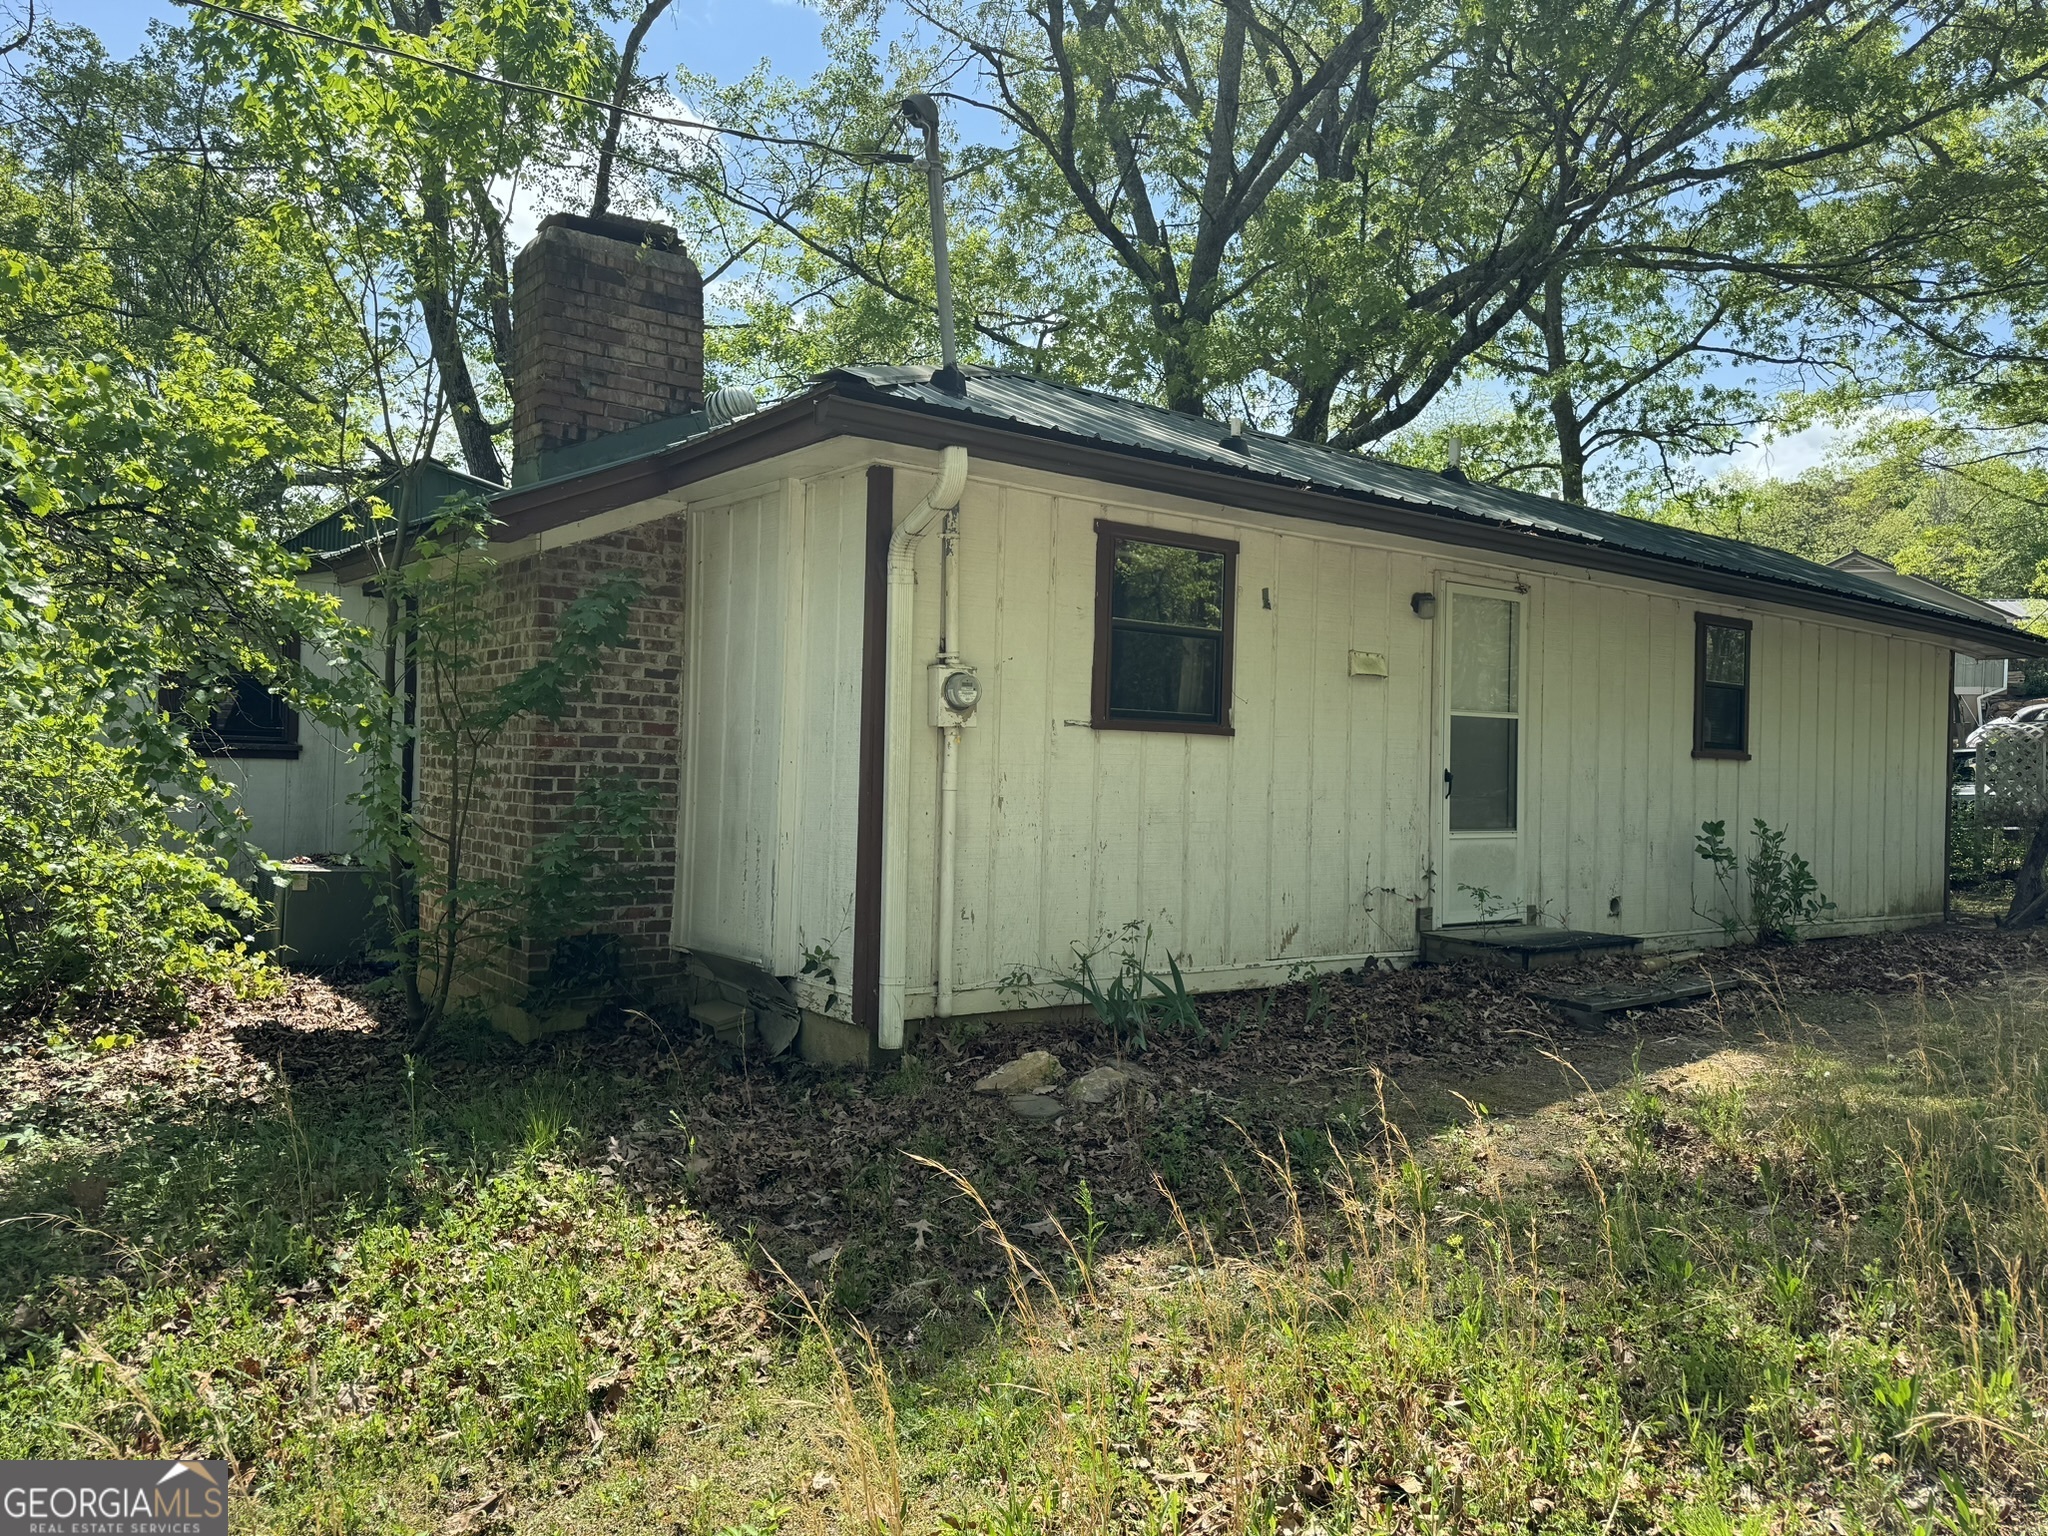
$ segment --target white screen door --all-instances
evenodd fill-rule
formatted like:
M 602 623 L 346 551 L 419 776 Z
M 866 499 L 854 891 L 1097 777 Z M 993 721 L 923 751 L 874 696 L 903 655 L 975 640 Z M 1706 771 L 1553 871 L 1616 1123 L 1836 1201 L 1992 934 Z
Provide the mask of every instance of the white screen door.
M 1524 920 L 1525 910 L 1520 843 L 1522 767 L 1522 602 L 1518 596 L 1491 590 L 1451 587 L 1447 592 L 1439 799 L 1440 875 L 1435 896 L 1438 923 Z

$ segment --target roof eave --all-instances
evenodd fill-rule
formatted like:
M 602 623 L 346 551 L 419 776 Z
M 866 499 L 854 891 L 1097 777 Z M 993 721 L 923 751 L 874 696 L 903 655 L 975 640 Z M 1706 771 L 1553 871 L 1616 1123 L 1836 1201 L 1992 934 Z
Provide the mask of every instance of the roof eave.
M 1764 601 L 1905 627 L 2009 656 L 2048 656 L 2048 640 L 2016 628 L 1910 607 L 1625 549 L 1565 532 L 1519 528 L 1438 503 L 1414 503 L 1287 482 L 1251 470 L 1235 471 L 1136 446 L 1104 447 L 1091 441 L 1023 427 L 1004 427 L 856 387 L 831 399 L 826 415 L 850 433 L 928 449 L 957 444 L 982 457 L 1060 473 L 1074 474 L 1272 513 L 1347 524 L 1438 543 L 1445 542 L 1445 523 L 1455 524 L 1462 545 L 1521 558 L 1567 564 L 1755 601 Z M 896 424 L 907 417 L 921 425 L 908 433 Z
M 1019 425 L 1007 425 L 901 400 L 841 373 L 802 393 L 702 436 L 586 473 L 504 492 L 493 499 L 493 542 L 513 543 L 618 508 L 654 499 L 691 483 L 842 435 L 928 449 L 959 445 L 989 460 L 1239 506 L 1278 515 L 1312 518 L 1443 544 L 1450 528 L 1461 545 L 1525 560 L 1567 564 L 1751 601 L 1770 602 L 1934 634 L 1986 655 L 2048 657 L 2048 640 L 2020 629 L 1748 574 L 1631 550 L 1558 531 L 1519 528 L 1440 504 L 1402 501 L 1284 481 L 1252 470 L 1235 471 L 1136 446 L 1108 447 L 1088 439 Z M 330 566 L 341 581 L 361 580 L 380 568 L 373 551 L 365 548 Z

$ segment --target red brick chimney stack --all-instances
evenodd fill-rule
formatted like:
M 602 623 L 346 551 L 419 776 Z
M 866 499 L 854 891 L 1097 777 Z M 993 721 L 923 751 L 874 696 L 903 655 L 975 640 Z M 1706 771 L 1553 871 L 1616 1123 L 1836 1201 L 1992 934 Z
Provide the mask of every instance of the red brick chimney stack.
M 701 407 L 704 398 L 702 277 L 671 226 L 620 217 L 556 214 L 545 219 L 535 237 L 516 257 L 513 276 L 514 342 L 514 460 L 523 466 L 547 452 Z

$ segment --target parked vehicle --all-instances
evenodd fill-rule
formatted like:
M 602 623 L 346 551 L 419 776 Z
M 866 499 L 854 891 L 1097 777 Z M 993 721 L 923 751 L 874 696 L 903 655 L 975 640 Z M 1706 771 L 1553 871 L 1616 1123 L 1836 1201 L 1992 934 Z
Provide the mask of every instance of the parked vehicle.
M 1997 725 L 2012 723 L 2020 724 L 2048 722 L 2048 700 L 2024 705 L 2013 713 L 1985 723 L 1969 733 L 1965 740 L 1965 749 L 1974 748 L 1980 744 L 1985 733 Z

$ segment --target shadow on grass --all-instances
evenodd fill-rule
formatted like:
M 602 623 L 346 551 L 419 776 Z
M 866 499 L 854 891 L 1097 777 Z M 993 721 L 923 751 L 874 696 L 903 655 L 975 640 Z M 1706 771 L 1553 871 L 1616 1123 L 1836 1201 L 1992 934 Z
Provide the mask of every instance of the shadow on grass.
M 1290 1219 L 1281 1200 L 1262 1196 L 1262 1152 L 1280 1157 L 1309 1191 L 1333 1159 L 1380 1143 L 1383 1113 L 1412 1133 L 1468 1116 L 1461 1085 L 1499 1114 L 1534 1113 L 1577 1091 L 1620 1083 L 1637 1068 L 1627 1039 L 1575 1039 L 1569 1071 L 1544 1056 L 1566 1048 L 1531 1009 L 1490 1025 L 1480 1017 L 1520 984 L 1438 974 L 1415 1021 L 1440 1052 L 1419 1057 L 1415 1029 L 1389 1032 L 1371 985 L 1284 989 L 1265 1005 L 1264 1025 L 1221 1052 L 1159 1048 L 1137 1064 L 1145 1085 L 1123 1100 L 1037 1125 L 970 1087 L 990 1067 L 1025 1047 L 1050 1047 L 1075 1072 L 1118 1057 L 1113 1044 L 1084 1025 L 1019 1035 L 931 1037 L 904 1070 L 883 1077 L 821 1071 L 792 1060 L 735 1066 L 639 1015 L 610 1020 L 582 1034 L 522 1048 L 478 1026 L 454 1026 L 417 1058 L 398 1032 L 355 1018 L 326 1027 L 260 1005 L 220 1030 L 215 1056 L 180 1074 L 173 1043 L 151 1043 L 168 1065 L 133 1074 L 126 1104 L 75 1103 L 19 1128 L 0 1191 L 0 1350 L 47 1357 L 140 1291 L 202 1291 L 229 1276 L 277 1299 L 329 1276 L 339 1254 L 367 1227 L 418 1228 L 515 1168 L 586 1169 L 636 1203 L 696 1211 L 776 1291 L 770 1258 L 813 1294 L 862 1317 L 883 1339 L 965 1347 L 1000 1306 L 1006 1262 L 957 1188 L 915 1160 L 935 1161 L 975 1185 L 1004 1229 L 1052 1275 L 1063 1271 L 1066 1250 L 1047 1218 L 1090 1229 L 1104 1255 L 1173 1235 L 1155 1176 L 1221 1247 L 1261 1251 Z M 1670 1047 L 1648 1046 L 1650 1066 L 1722 1047 L 1694 1018 Z
M 312 988 L 181 1039 L 47 1065 L 55 1087 L 20 1121 L 0 1174 L 0 1455 L 212 1445 L 277 1482 L 273 1506 L 314 1529 L 310 1506 L 397 1453 L 445 1461 L 420 1483 L 464 1475 L 457 1458 L 631 1450 L 766 1382 L 767 1354 L 793 1360 L 802 1320 L 773 1267 L 866 1323 L 913 1375 L 971 1355 L 1004 1305 L 1009 1266 L 976 1205 L 923 1157 L 970 1181 L 1004 1230 L 1048 1276 L 1073 1278 L 1056 1218 L 1101 1262 L 1179 1240 L 1156 1176 L 1221 1252 L 1273 1253 L 1295 1217 L 1268 1156 L 1312 1205 L 1339 1158 L 1385 1149 L 1384 1114 L 1410 1135 L 1470 1118 L 1481 1103 L 1496 1123 L 1540 1116 L 1583 1092 L 1716 1055 L 1753 1034 L 1754 1018 L 1660 1015 L 1640 1037 L 1559 1040 L 1513 976 L 1411 971 L 1210 1003 L 1246 1011 L 1222 1051 L 1164 1046 L 1142 1059 L 1142 1093 L 1036 1125 L 971 1089 L 989 1067 L 1032 1045 L 1052 1049 L 1073 1073 L 1115 1056 L 1113 1043 L 1086 1028 L 931 1036 L 905 1070 L 880 1078 L 757 1062 L 740 1071 L 637 1016 L 523 1049 L 479 1029 L 455 1029 L 418 1059 L 363 1011 L 312 1006 L 332 996 Z M 1869 944 L 1834 957 L 1851 970 L 1900 960 Z

